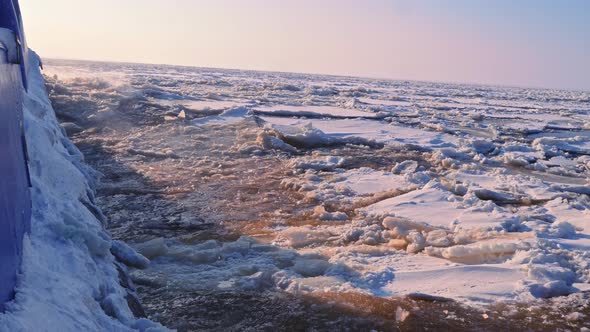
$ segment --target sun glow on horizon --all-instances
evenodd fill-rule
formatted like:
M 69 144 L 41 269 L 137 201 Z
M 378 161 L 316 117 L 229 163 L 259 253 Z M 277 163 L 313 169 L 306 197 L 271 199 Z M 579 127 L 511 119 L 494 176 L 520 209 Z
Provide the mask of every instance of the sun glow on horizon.
M 341 1 L 333 0 L 287 0 L 283 1 L 261 0 L 177 0 L 173 1 L 155 0 L 81 0 L 21 0 L 29 45 L 43 56 L 79 59 L 172 64 L 232 68 L 335 74 L 403 79 L 570 88 L 590 90 L 590 45 L 587 41 L 587 34 L 590 29 L 590 2 L 574 1 L 559 3 L 548 1 L 476 1 L 456 0 L 409 2 L 394 0 Z

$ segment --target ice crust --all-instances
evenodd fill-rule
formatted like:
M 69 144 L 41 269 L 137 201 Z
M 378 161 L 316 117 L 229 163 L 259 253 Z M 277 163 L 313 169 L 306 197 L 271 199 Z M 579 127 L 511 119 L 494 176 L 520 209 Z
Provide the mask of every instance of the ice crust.
M 38 68 L 39 57 L 30 50 L 29 92 L 25 96 L 25 128 L 32 185 L 31 189 L 33 206 L 31 233 L 25 237 L 23 260 L 17 288 L 16 299 L 8 305 L 7 311 L 0 314 L 0 331 L 163 331 L 168 330 L 150 320 L 134 318 L 127 302 L 128 291 L 119 284 L 119 272 L 111 250 L 118 251 L 137 265 L 146 266 L 148 262 L 135 255 L 133 250 L 125 245 L 113 242 L 103 226 L 104 218 L 96 207 L 93 187 L 94 171 L 84 164 L 82 154 L 69 140 L 59 125 L 46 92 L 43 78 Z

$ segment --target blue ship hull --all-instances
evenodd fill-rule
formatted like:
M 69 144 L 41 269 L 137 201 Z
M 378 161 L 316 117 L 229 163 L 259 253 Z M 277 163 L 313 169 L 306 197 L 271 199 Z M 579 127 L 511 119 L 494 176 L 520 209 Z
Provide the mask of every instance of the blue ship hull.
M 26 79 L 27 65 L 27 51 L 18 4 L 16 0 L 0 0 L 0 28 L 14 33 L 15 44 L 5 43 L 3 52 L 10 47 L 17 47 L 13 52 L 18 55 L 17 59 L 4 57 L 7 61 L 0 63 L 0 310 L 4 309 L 6 303 L 13 299 L 23 252 L 23 236 L 30 230 L 31 202 L 29 189 L 30 182 L 26 160 L 26 144 L 24 139 L 23 120 L 23 98 L 27 85 Z

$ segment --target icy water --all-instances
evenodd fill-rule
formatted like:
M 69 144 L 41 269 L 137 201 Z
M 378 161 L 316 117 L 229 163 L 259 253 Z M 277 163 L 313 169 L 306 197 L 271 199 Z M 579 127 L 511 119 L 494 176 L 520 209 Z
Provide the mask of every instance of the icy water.
M 145 65 L 46 61 L 47 90 L 64 128 L 97 173 L 97 198 L 114 238 L 125 241 L 152 261 L 146 269 L 130 268 L 147 316 L 181 331 L 202 330 L 528 330 L 578 329 L 590 326 L 590 253 L 590 185 L 590 93 L 375 80 L 354 78 Z

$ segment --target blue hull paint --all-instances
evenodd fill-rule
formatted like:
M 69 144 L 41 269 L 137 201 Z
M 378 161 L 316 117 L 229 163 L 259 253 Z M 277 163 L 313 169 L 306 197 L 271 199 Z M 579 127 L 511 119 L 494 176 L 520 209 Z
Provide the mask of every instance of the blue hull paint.
M 30 231 L 31 202 L 29 189 L 30 183 L 26 161 L 26 148 L 23 127 L 23 93 L 26 88 L 27 52 L 17 0 L 0 0 L 0 28 L 12 30 L 17 37 L 19 52 L 19 59 L 18 63 L 0 64 L 0 311 L 4 309 L 5 304 L 13 299 L 23 251 L 23 235 Z

